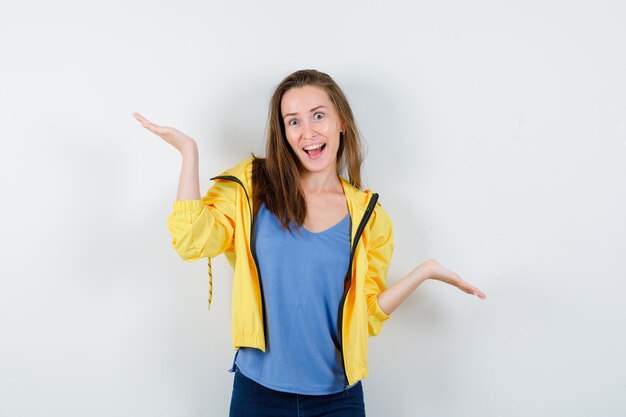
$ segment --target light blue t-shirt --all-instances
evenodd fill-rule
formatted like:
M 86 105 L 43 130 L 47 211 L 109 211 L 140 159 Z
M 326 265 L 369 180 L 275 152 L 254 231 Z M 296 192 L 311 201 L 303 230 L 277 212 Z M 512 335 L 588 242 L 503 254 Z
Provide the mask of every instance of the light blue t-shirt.
M 255 247 L 261 278 L 266 316 L 266 352 L 253 348 L 241 347 L 235 356 L 235 364 L 244 375 L 271 389 L 300 394 L 319 395 L 339 392 L 345 389 L 338 331 L 338 312 L 344 288 L 344 281 L 349 265 L 350 241 L 350 218 L 349 214 L 337 224 L 327 230 L 317 233 L 310 232 L 301 226 L 301 234 L 292 226 L 292 233 L 282 230 L 279 220 L 263 204 L 259 209 L 255 225 Z

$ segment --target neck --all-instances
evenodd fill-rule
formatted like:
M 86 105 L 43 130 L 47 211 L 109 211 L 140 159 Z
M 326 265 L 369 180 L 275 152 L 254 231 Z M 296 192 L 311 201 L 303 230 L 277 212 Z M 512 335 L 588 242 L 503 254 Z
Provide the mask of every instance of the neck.
M 341 182 L 334 169 L 329 171 L 319 172 L 300 172 L 300 185 L 305 193 L 313 193 L 330 192 L 342 190 Z

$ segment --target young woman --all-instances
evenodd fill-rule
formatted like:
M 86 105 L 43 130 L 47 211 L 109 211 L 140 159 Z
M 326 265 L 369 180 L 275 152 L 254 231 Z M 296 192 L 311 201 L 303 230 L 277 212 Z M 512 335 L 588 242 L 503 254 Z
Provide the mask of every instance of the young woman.
M 251 157 L 214 178 L 214 184 L 202 198 L 199 191 L 198 149 L 195 141 L 174 128 L 156 125 L 134 112 L 142 125 L 178 149 L 183 157 L 177 197 L 167 224 L 173 238 L 172 245 L 184 260 L 193 261 L 203 257 L 210 259 L 224 252 L 234 269 L 232 304 L 233 346 L 237 350 L 231 371 L 235 373 L 230 416 L 365 416 L 361 380 L 367 376 L 367 336 L 378 334 L 384 321 L 425 279 L 439 280 L 484 299 L 482 292 L 432 259 L 426 260 L 388 289 L 386 275 L 393 249 L 391 221 L 379 203 L 377 194 L 361 188 L 362 151 L 359 132 L 346 96 L 330 76 L 316 70 L 301 70 L 287 76 L 276 88 L 270 103 L 266 158 Z M 212 295 L 209 282 L 209 305 Z

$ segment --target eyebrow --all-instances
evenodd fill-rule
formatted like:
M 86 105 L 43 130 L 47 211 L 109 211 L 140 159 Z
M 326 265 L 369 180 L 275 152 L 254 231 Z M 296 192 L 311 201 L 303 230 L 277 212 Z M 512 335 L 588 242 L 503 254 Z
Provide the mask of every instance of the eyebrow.
M 320 105 L 310 110 L 310 112 L 312 112 L 318 109 L 322 108 L 326 108 L 326 106 L 322 105 Z M 296 115 L 299 113 L 288 113 L 283 116 L 283 119 L 287 118 L 289 116 Z

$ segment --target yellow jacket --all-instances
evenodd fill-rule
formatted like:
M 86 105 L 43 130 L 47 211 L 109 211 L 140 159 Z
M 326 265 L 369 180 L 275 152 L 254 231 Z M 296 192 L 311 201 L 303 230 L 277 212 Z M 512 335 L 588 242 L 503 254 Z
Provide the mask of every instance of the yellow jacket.
M 232 296 L 232 332 L 234 348 L 253 347 L 265 351 L 264 320 L 262 285 L 252 247 L 252 157 L 212 179 L 215 183 L 202 199 L 175 201 L 172 214 L 167 218 L 167 225 L 173 239 L 171 244 L 184 261 L 195 261 L 203 257 L 210 259 L 224 253 L 234 269 L 234 276 Z M 362 192 L 341 177 L 343 188 L 352 222 L 350 274 L 346 275 L 343 301 L 340 306 L 339 317 L 341 324 L 342 355 L 347 387 L 368 376 L 367 361 L 368 335 L 376 335 L 380 332 L 383 322 L 390 317 L 379 306 L 376 296 L 386 289 L 386 276 L 393 250 L 392 224 L 387 214 L 377 202 L 378 195 L 368 190 Z

